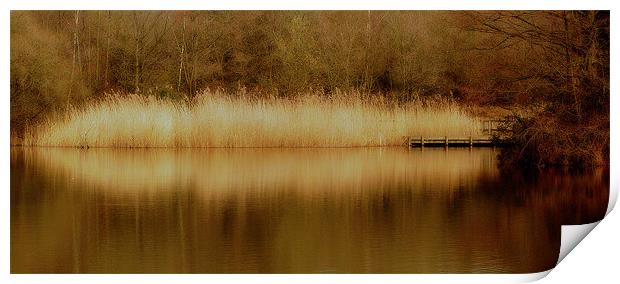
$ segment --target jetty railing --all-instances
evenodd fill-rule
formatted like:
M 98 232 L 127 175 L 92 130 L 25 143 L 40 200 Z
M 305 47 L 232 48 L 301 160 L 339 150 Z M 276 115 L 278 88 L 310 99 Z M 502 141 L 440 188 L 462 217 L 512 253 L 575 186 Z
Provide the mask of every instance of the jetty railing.
M 482 121 L 482 133 L 487 135 L 482 137 L 476 137 L 472 136 L 468 137 L 412 137 L 410 136 L 406 137 L 406 144 L 410 147 L 490 147 L 503 146 L 507 145 L 495 136 L 498 132 L 507 130 L 505 126 L 509 125 L 510 120 L 506 119 L 491 119 Z

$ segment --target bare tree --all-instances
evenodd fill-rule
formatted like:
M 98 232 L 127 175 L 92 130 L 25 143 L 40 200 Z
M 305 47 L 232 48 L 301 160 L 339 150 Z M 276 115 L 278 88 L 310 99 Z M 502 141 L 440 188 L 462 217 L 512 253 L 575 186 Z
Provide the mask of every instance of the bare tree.
M 496 12 L 477 12 L 471 13 L 473 24 L 467 29 L 488 35 L 485 45 L 476 47 L 477 50 L 492 52 L 515 50 L 528 53 L 527 60 L 518 61 L 515 65 L 509 66 L 512 76 L 503 79 L 509 83 L 526 85 L 526 92 L 537 88 L 540 93 L 546 93 L 544 99 L 560 103 L 554 110 L 559 111 L 557 107 L 567 108 L 566 101 L 570 100 L 570 111 L 575 120 L 582 121 L 584 117 L 584 106 L 592 96 L 607 96 L 605 77 L 608 72 L 608 42 L 604 42 L 608 35 L 608 15 L 601 11 L 529 11 L 525 12 L 511 11 L 498 11 Z

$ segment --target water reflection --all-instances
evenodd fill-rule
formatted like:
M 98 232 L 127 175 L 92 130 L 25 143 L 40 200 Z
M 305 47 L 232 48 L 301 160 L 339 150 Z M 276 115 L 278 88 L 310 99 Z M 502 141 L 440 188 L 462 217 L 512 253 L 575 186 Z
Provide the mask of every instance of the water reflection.
M 462 272 L 535 272 L 551 268 L 557 260 L 560 238 L 560 224 L 592 222 L 601 219 L 607 209 L 608 177 L 604 170 L 578 175 L 551 171 L 537 177 L 499 175 L 497 167 L 493 150 L 410 150 L 399 148 L 312 149 L 153 149 L 147 150 L 11 148 L 11 272 L 175 272 L 217 273 L 236 272 L 296 273 L 345 272 L 403 273 Z

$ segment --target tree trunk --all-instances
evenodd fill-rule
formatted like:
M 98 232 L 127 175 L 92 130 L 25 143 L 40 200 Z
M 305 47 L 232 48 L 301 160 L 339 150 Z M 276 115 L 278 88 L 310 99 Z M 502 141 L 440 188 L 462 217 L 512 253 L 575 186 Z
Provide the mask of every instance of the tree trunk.
M 78 59 L 79 61 L 79 34 L 78 36 L 79 30 L 79 11 L 75 11 L 74 20 L 75 25 L 74 27 L 73 40 L 73 44 L 72 63 L 70 79 L 69 92 L 69 97 L 71 97 L 75 75 L 76 63 Z
M 564 12 L 563 19 L 564 23 L 565 43 L 566 62 L 567 66 L 567 72 L 566 76 L 568 76 L 566 84 L 567 84 L 567 90 L 571 93 L 574 103 L 573 107 L 577 116 L 578 122 L 581 122 L 581 112 L 580 103 L 577 91 L 577 78 L 575 72 L 575 67 L 572 61 L 572 52 L 570 48 L 571 41 L 569 24 L 568 19 L 567 13 L 571 12 Z
M 99 70 L 100 66 L 99 67 L 100 51 L 100 46 L 99 42 L 100 38 L 100 30 L 101 16 L 100 11 L 97 11 L 97 19 L 96 46 L 96 54 L 95 58 L 96 62 L 95 61 L 96 67 L 96 81 L 95 85 L 98 90 L 100 86 L 100 74 Z
M 137 15 L 135 11 L 134 12 L 134 18 L 135 32 L 134 34 L 135 38 L 134 39 L 135 49 L 134 72 L 134 88 L 136 93 L 139 93 L 139 36 L 140 36 L 139 32 Z
M 111 33 L 110 35 L 111 15 L 109 10 L 107 13 L 107 19 L 106 44 L 106 56 L 105 60 L 104 79 L 104 88 L 107 89 L 109 85 L 109 79 L 108 75 L 109 71 L 109 57 L 110 49 Z

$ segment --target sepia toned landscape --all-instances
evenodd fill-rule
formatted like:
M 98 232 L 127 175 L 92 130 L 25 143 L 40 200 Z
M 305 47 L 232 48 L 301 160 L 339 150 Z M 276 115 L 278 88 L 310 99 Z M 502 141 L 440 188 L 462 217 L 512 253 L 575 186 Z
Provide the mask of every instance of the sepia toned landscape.
M 609 11 L 11 11 L 11 151 L 11 273 L 532 273 L 554 268 L 559 255 L 561 225 L 591 223 L 604 218 L 609 196 Z

